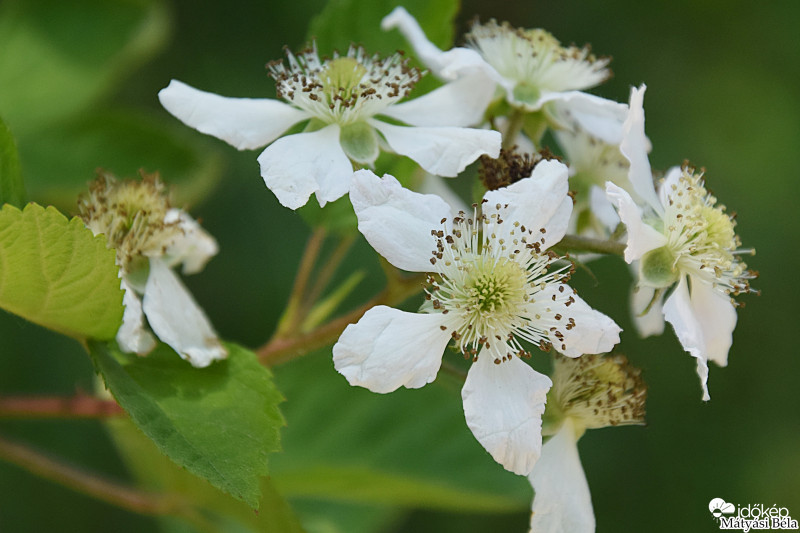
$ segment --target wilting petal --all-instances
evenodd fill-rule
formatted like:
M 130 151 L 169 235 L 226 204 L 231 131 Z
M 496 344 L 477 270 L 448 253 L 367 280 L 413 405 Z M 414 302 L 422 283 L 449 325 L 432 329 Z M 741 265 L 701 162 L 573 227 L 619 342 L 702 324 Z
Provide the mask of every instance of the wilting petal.
M 179 263 L 183 264 L 182 273 L 187 274 L 193 274 L 201 271 L 210 258 L 218 253 L 217 241 L 209 234 L 190 216 L 181 209 L 172 208 L 167 213 L 164 220 L 167 224 L 177 222 L 181 232 L 171 240 L 164 252 L 164 258 L 169 266 Z
M 645 285 L 639 285 L 631 291 L 631 306 L 633 322 L 640 336 L 645 337 L 662 334 L 664 329 L 663 305 L 664 293 L 658 296 L 655 302 L 653 299 L 656 289 Z M 650 306 L 648 311 L 644 313 L 648 306 Z
M 442 219 L 450 217 L 450 209 L 446 202 L 434 195 L 416 193 L 402 187 L 396 179 L 389 175 L 379 178 L 369 170 L 359 170 L 353 175 L 350 199 L 358 219 L 358 228 L 373 248 L 396 267 L 413 272 L 426 272 L 432 269 L 430 260 L 436 247 L 436 240 L 430 233 L 443 228 Z
M 593 309 L 581 298 L 576 294 L 572 294 L 572 303 L 567 306 L 563 304 L 565 294 L 569 294 L 572 289 L 567 287 L 564 293 L 559 291 L 560 285 L 551 284 L 537 295 L 537 301 L 532 305 L 532 310 L 544 306 L 561 315 L 563 324 L 558 330 L 561 334 L 560 339 L 553 331 L 549 332 L 550 340 L 557 351 L 569 357 L 577 357 L 584 354 L 608 353 L 620 340 L 619 335 L 622 330 L 613 320 L 606 315 Z M 574 327 L 566 329 L 568 317 L 574 319 Z
M 616 207 L 620 217 L 626 227 L 628 238 L 625 253 L 625 259 L 628 263 L 641 258 L 646 252 L 665 246 L 667 238 L 642 220 L 642 211 L 625 190 L 610 182 L 606 182 L 606 193 L 609 199 Z
M 342 374 L 351 385 L 359 385 L 379 394 L 391 392 L 402 386 L 409 388 L 419 388 L 434 380 L 439 369 L 445 347 L 450 339 L 450 334 L 440 329 L 445 315 L 434 314 L 410 313 L 383 306 L 378 306 L 369 310 L 357 323 L 348 325 L 333 348 L 333 359 L 336 370 Z
M 484 196 L 486 202 L 483 206 L 484 213 L 489 216 L 493 213 L 499 213 L 506 222 L 510 231 L 514 222 L 518 222 L 527 229 L 533 230 L 535 239 L 544 238 L 543 250 L 561 240 L 566 232 L 572 210 L 572 200 L 568 195 L 568 168 L 555 159 L 538 162 L 529 178 L 520 180 L 506 187 L 486 192 Z M 540 233 L 540 229 L 545 229 L 546 233 Z M 502 206 L 498 212 L 497 205 Z
M 296 209 L 306 204 L 311 194 L 315 193 L 320 206 L 339 198 L 348 192 L 352 173 L 352 165 L 339 144 L 339 127 L 334 124 L 313 132 L 290 135 L 282 138 L 267 147 L 258 158 L 261 168 L 261 174 L 267 186 L 276 196 L 281 204 L 291 209 Z
M 226 358 L 228 352 L 220 343 L 215 332 L 205 315 L 180 280 L 165 263 L 157 259 L 150 259 L 150 270 L 144 294 L 143 308 L 152 329 L 161 341 L 169 345 L 183 358 L 189 361 L 193 366 L 201 368 L 210 365 L 213 361 Z
M 239 149 L 255 149 L 269 144 L 293 125 L 311 117 L 308 113 L 277 100 L 267 99 L 235 98 L 225 97 L 196 89 L 177 80 L 172 80 L 169 86 L 159 92 L 159 99 L 165 109 L 187 125 L 203 133 L 211 135 L 225 141 Z
M 591 136 L 611 145 L 619 145 L 622 140 L 622 126 L 628 112 L 628 106 L 617 102 L 579 91 L 569 91 L 557 93 L 546 93 L 539 99 L 542 104 L 552 101 L 553 115 L 558 121 L 568 125 L 572 122 L 577 122 L 578 126 Z
M 588 483 L 580 461 L 574 427 L 571 419 L 567 418 L 557 433 L 543 445 L 542 454 L 529 478 L 535 492 L 530 526 L 532 533 L 593 533 L 595 529 L 595 520 Z
M 471 74 L 441 87 L 423 96 L 391 106 L 382 113 L 412 126 L 450 126 L 463 127 L 474 126 L 482 123 L 484 114 L 494 94 L 495 83 L 482 74 Z
M 650 144 L 645 134 L 644 123 L 643 99 L 646 86 L 644 84 L 638 89 L 632 87 L 628 115 L 623 125 L 623 136 L 619 151 L 629 160 L 630 164 L 628 178 L 637 195 L 653 208 L 656 213 L 663 214 L 663 207 L 656 194 L 652 173 L 648 157 L 648 152 Z
M 468 426 L 482 446 L 491 454 L 494 459 L 508 470 L 520 475 L 530 474 L 541 453 L 541 417 L 545 407 L 546 395 L 552 384 L 549 378 L 535 371 L 531 367 L 515 356 L 503 363 L 495 364 L 492 355 L 485 349 L 470 369 L 462 391 L 465 416 Z
M 413 127 L 395 126 L 376 120 L 369 120 L 370 124 L 379 130 L 392 150 L 399 154 L 407 156 L 422 166 L 424 170 L 439 176 L 452 177 L 457 175 L 480 156 L 485 154 L 495 158 L 499 155 L 501 143 L 501 133 L 491 130 L 451 127 Z
M 155 346 L 155 341 L 152 335 L 145 327 L 141 301 L 131 286 L 123 279 L 121 282 L 121 287 L 124 291 L 123 301 L 124 307 L 123 321 L 117 333 L 116 340 L 123 352 L 129 353 L 133 352 L 142 355 L 149 353 Z

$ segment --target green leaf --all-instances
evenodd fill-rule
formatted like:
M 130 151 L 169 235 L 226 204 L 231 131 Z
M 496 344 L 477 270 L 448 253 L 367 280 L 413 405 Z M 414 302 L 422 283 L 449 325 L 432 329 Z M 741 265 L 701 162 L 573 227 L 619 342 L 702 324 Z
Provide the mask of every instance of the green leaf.
M 0 6 L 0 111 L 21 141 L 28 133 L 78 113 L 113 87 L 137 66 L 150 57 L 165 43 L 168 30 L 168 18 L 161 2 L 153 0 L 73 0 L 66 2 L 59 0 L 4 0 Z
M 375 0 L 371 1 L 359 0 L 329 0 L 323 11 L 313 19 L 310 25 L 308 35 L 309 40 L 315 38 L 320 52 L 324 55 L 329 55 L 332 50 L 337 49 L 343 52 L 347 50 L 351 43 L 362 44 L 369 53 L 391 54 L 398 50 L 407 50 L 409 46 L 397 30 L 385 32 L 380 27 L 380 21 L 401 3 L 420 24 L 429 40 L 443 49 L 448 49 L 452 45 L 454 30 L 453 22 L 460 6 L 459 0 Z
M 96 367 L 112 394 L 138 427 L 173 461 L 196 475 L 209 481 L 212 485 L 255 508 L 259 505 L 260 477 L 267 474 L 267 455 L 280 449 L 279 430 L 285 422 L 277 406 L 283 399 L 272 380 L 271 372 L 259 364 L 253 352 L 228 343 L 229 358 L 202 369 L 193 368 L 168 347 L 161 345 L 145 358 L 125 355 L 102 343 L 91 343 L 91 353 Z
M 66 209 L 74 209 L 77 196 L 86 189 L 86 184 L 95 177 L 97 168 L 102 168 L 119 177 L 134 177 L 140 168 L 150 172 L 158 171 L 166 183 L 175 186 L 175 205 L 195 204 L 210 192 L 221 174 L 221 160 L 217 151 L 209 148 L 204 142 L 197 143 L 189 139 L 193 133 L 180 125 L 129 111 L 105 111 L 91 114 L 76 120 L 55 126 L 39 133 L 28 142 L 20 144 L 20 154 L 26 171 L 27 183 L 31 195 Z
M 50 329 L 81 339 L 86 338 L 110 339 L 114 337 L 121 323 L 123 313 L 122 292 L 113 250 L 107 249 L 104 236 L 95 237 L 79 218 L 68 219 L 54 208 L 28 204 L 23 211 L 7 204 L 0 211 L 0 307 Z
M 25 202 L 25 190 L 20 167 L 18 154 L 15 139 L 1 118 L 0 121 L 0 206 L 4 203 L 9 203 L 21 209 Z
M 225 494 L 178 466 L 160 452 L 153 442 L 145 437 L 128 419 L 110 419 L 106 425 L 127 467 L 144 488 L 177 497 L 184 498 L 196 517 L 193 526 L 199 521 L 209 530 L 228 531 L 299 533 L 304 531 L 288 504 L 274 488 L 267 477 L 260 480 L 262 495 L 259 513 L 254 513 L 251 507 Z M 169 526 L 179 519 L 183 525 L 188 520 L 179 518 L 161 519 Z
M 441 373 L 436 382 L 417 390 L 402 389 L 386 395 L 375 394 L 358 387 L 352 387 L 334 370 L 329 350 L 309 355 L 276 368 L 276 379 L 289 400 L 284 410 L 288 425 L 283 434 L 284 452 L 274 458 L 271 471 L 272 479 L 280 491 L 290 499 L 303 498 L 369 504 L 431 508 L 477 512 L 501 512 L 530 508 L 531 487 L 526 479 L 506 471 L 485 452 L 466 426 L 459 390 L 461 385 Z M 449 352 L 444 357 L 461 357 Z

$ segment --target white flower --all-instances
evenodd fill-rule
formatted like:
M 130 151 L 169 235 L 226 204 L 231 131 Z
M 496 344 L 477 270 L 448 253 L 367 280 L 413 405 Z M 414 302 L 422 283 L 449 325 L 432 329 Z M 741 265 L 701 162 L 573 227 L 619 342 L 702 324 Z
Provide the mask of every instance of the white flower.
M 580 91 L 596 86 L 610 76 L 607 59 L 596 59 L 587 48 L 564 47 L 549 33 L 541 29 L 526 30 L 513 28 L 506 23 L 500 24 L 493 20 L 485 24 L 475 24 L 466 36 L 467 47 L 458 47 L 443 52 L 427 39 L 416 20 L 403 7 L 397 7 L 381 21 L 383 30 L 397 28 L 411 44 L 420 60 L 439 78 L 445 80 L 462 80 L 488 104 L 495 89 L 499 88 L 510 105 L 524 112 L 533 112 L 544 110 L 548 118 L 560 127 L 568 127 L 575 121 L 594 136 L 612 144 L 618 144 L 621 136 L 620 126 L 626 114 L 626 106 Z
M 144 175 L 141 181 L 131 180 L 119 182 L 110 175 L 101 175 L 90 187 L 90 194 L 79 199 L 79 210 L 84 222 L 95 234 L 105 234 L 109 247 L 115 248 L 122 281 L 124 310 L 123 321 L 117 335 L 117 342 L 123 351 L 143 355 L 155 348 L 155 341 L 145 325 L 144 317 L 156 335 L 195 367 L 206 367 L 214 361 L 227 357 L 227 351 L 220 343 L 209 321 L 180 280 L 170 268 L 181 263 L 185 274 L 198 273 L 218 249 L 216 241 L 182 210 L 170 207 L 161 181 L 154 175 Z
M 543 445 L 542 454 L 529 478 L 536 494 L 532 504 L 531 533 L 594 533 L 595 521 L 589 488 L 578 453 L 577 442 L 587 429 L 621 425 L 643 424 L 646 389 L 638 370 L 630 366 L 623 356 L 600 356 L 586 355 L 577 359 L 556 358 L 552 389 L 549 394 L 545 417 L 557 420 L 553 436 Z
M 454 213 L 440 197 L 408 191 L 389 175 L 381 179 L 368 170 L 355 173 L 350 197 L 359 221 L 359 228 L 373 248 L 399 269 L 428 273 L 427 302 L 417 314 L 380 306 L 371 309 L 355 324 L 348 325 L 333 349 L 334 366 L 349 382 L 384 394 L 400 387 L 419 388 L 434 380 L 446 346 L 451 340 L 472 363 L 462 393 L 466 421 L 471 431 L 492 457 L 510 471 L 526 476 L 541 453 L 541 416 L 550 381 L 521 360 L 530 355 L 520 343 L 520 339 L 545 348 L 552 346 L 568 356 L 607 351 L 618 342 L 620 329 L 610 318 L 592 309 L 565 284 L 568 265 L 550 270 L 559 259 L 545 250 L 563 237 L 573 204 L 567 194 L 567 168 L 557 161 L 543 161 L 536 166 L 530 178 L 488 193 L 472 215 Z
M 189 126 L 221 139 L 239 149 L 254 149 L 269 145 L 258 158 L 265 183 L 284 206 L 295 209 L 305 204 L 313 193 L 321 206 L 348 193 L 354 163 L 373 165 L 381 145 L 410 158 L 432 174 L 454 177 L 482 154 L 497 155 L 501 140 L 498 132 L 465 128 L 476 121 L 484 110 L 476 107 L 469 92 L 451 83 L 421 97 L 404 103 L 397 103 L 407 96 L 422 74 L 408 66 L 398 53 L 382 60 L 379 56 L 368 57 L 361 48 L 351 47 L 347 55 L 321 60 L 314 48 L 295 55 L 287 51 L 288 66 L 280 61 L 271 63 L 268 70 L 277 83 L 277 95 L 287 102 L 269 99 L 227 98 L 198 90 L 174 79 L 159 95 L 160 102 L 171 113 Z M 292 126 L 302 122 L 309 122 L 304 131 L 279 138 Z M 377 119 L 380 115 L 411 125 L 401 126 Z
M 707 385 L 708 359 L 726 367 L 733 330 L 737 321 L 733 296 L 750 291 L 749 280 L 755 277 L 738 256 L 752 251 L 739 250 L 740 242 L 734 231 L 735 221 L 705 188 L 702 174 L 688 167 L 670 169 L 656 193 L 647 154 L 644 126 L 643 98 L 645 87 L 632 90 L 630 107 L 631 113 L 625 124 L 625 137 L 620 149 L 630 162 L 629 179 L 636 194 L 642 199 L 644 206 L 640 207 L 628 192 L 611 183 L 607 184 L 606 191 L 609 198 L 615 205 L 628 233 L 625 258 L 628 263 L 639 261 L 638 293 L 634 295 L 634 306 L 645 315 L 645 329 L 656 331 L 659 311 L 673 327 L 684 349 L 697 359 L 697 372 L 700 377 L 704 401 L 709 399 Z M 662 307 L 661 301 L 665 290 L 671 288 L 672 292 Z

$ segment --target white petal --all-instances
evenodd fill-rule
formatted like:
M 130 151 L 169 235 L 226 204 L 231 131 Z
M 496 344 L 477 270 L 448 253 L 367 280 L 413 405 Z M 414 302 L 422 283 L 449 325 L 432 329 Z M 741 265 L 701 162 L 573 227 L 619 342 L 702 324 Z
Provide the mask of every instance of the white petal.
M 265 149 L 258 158 L 261 168 L 261 174 L 267 186 L 276 196 L 281 204 L 291 209 L 296 209 L 306 204 L 311 194 L 315 193 L 320 206 L 339 198 L 348 192 L 352 173 L 352 165 L 339 144 L 339 125 L 332 124 L 314 132 L 289 135 L 278 140 Z
M 663 213 L 663 208 L 657 197 L 648 156 L 650 144 L 645 134 L 644 123 L 643 99 L 646 86 L 643 85 L 638 89 L 632 87 L 628 115 L 623 125 L 623 137 L 620 146 L 621 153 L 629 160 L 630 164 L 628 177 L 637 195 L 653 208 L 656 213 Z
M 558 338 L 553 331 L 549 332 L 550 340 L 557 351 L 569 357 L 577 357 L 584 354 L 608 353 L 619 342 L 621 329 L 611 318 L 604 314 L 591 308 L 583 299 L 576 294 L 572 294 L 573 302 L 568 306 L 561 303 L 564 299 L 564 295 L 573 289 L 566 287 L 565 293 L 560 293 L 558 285 L 552 285 L 540 292 L 532 307 L 545 306 L 562 315 L 563 326 L 558 330 L 564 337 Z M 574 318 L 575 326 L 570 329 L 565 328 L 569 318 Z M 556 295 L 556 302 L 552 299 Z
M 159 92 L 159 99 L 164 108 L 187 125 L 203 133 L 211 135 L 225 141 L 239 149 L 255 149 L 269 144 L 293 125 L 310 117 L 308 113 L 277 100 L 267 99 L 235 98 L 225 97 L 196 89 L 177 80 L 172 80 L 169 86 Z
M 381 21 L 382 30 L 398 29 L 409 42 L 422 63 L 426 65 L 434 75 L 442 79 L 453 80 L 472 73 L 479 72 L 492 73 L 495 77 L 499 76 L 489 64 L 474 50 L 466 48 L 454 48 L 448 51 L 443 51 L 430 42 L 417 22 L 403 7 L 397 7 Z
M 396 267 L 413 272 L 426 272 L 432 269 L 430 260 L 437 241 L 431 236 L 431 231 L 444 228 L 440 220 L 450 217 L 451 213 L 448 204 L 438 196 L 416 193 L 402 187 L 396 179 L 389 175 L 379 178 L 369 170 L 359 170 L 353 175 L 350 199 L 358 219 L 358 228 L 374 249 Z
M 437 314 L 410 313 L 383 306 L 378 306 L 367 311 L 357 324 L 348 325 L 333 348 L 333 359 L 336 370 L 342 374 L 351 385 L 358 385 L 378 393 L 390 393 L 402 386 L 409 388 L 419 388 L 434 380 L 441 364 L 443 353 L 451 335 L 440 328 L 445 315 Z
M 694 314 L 700 325 L 704 341 L 704 353 L 707 359 L 713 361 L 722 367 L 727 366 L 728 355 L 732 342 L 732 334 L 737 322 L 737 314 L 729 296 L 715 289 L 709 284 L 697 278 L 691 277 L 691 302 Z
M 568 117 L 572 118 L 579 126 L 591 136 L 611 145 L 619 145 L 622 140 L 622 126 L 628 113 L 628 106 L 617 102 L 579 91 L 568 91 L 564 92 L 543 94 L 540 100 L 541 103 L 553 102 L 553 113 L 556 119 L 568 124 L 571 122 Z
M 488 215 L 498 212 L 497 205 L 501 206 L 499 213 L 506 222 L 509 230 L 513 228 L 512 223 L 518 222 L 527 229 L 533 230 L 535 238 L 543 238 L 545 249 L 561 240 L 566 232 L 572 210 L 572 200 L 568 195 L 568 168 L 562 163 L 555 160 L 546 160 L 537 164 L 529 178 L 520 180 L 506 187 L 486 192 L 484 196 L 485 203 L 483 207 L 484 213 Z M 547 230 L 544 234 L 540 233 L 540 229 Z
M 626 227 L 628 238 L 625 253 L 625 259 L 628 263 L 641 258 L 646 252 L 665 246 L 667 238 L 642 220 L 642 211 L 625 190 L 610 182 L 606 182 L 606 193 L 609 199 L 616 207 L 620 217 Z
M 155 346 L 155 341 L 152 335 L 145 327 L 141 301 L 131 286 L 123 279 L 121 282 L 121 287 L 124 291 L 123 301 L 124 307 L 123 321 L 117 333 L 116 339 L 122 351 L 128 353 L 132 352 L 141 355 L 149 353 Z
M 590 192 L 590 198 L 589 202 L 591 211 L 611 234 L 620 222 L 620 219 L 613 206 L 603 189 L 596 185 L 592 185 Z
M 166 262 L 171 266 L 178 263 L 183 263 L 182 273 L 187 274 L 193 274 L 201 271 L 210 258 L 218 253 L 217 241 L 209 234 L 189 215 L 180 209 L 172 208 L 166 214 L 164 222 L 169 223 L 177 222 L 179 227 L 182 231 L 175 237 L 171 241 L 164 252 Z
M 541 417 L 545 406 L 547 390 L 553 385 L 548 377 L 538 373 L 516 356 L 500 364 L 495 364 L 491 355 L 485 350 L 470 369 L 462 391 L 465 416 L 468 426 L 482 446 L 491 454 L 494 459 L 508 470 L 520 475 L 528 475 L 541 454 Z
M 633 322 L 640 336 L 645 337 L 662 334 L 664 329 L 663 304 L 664 294 L 662 293 L 655 302 L 652 302 L 656 289 L 645 285 L 637 285 L 631 292 L 631 307 Z M 649 304 L 650 308 L 646 314 L 642 314 Z
M 530 526 L 532 533 L 593 533 L 595 529 L 595 520 L 588 483 L 580 461 L 574 427 L 571 419 L 567 418 L 559 431 L 543 445 L 542 454 L 529 478 L 535 492 Z
M 157 259 L 150 259 L 150 269 L 143 300 L 143 308 L 151 327 L 160 340 L 172 347 L 181 357 L 189 361 L 193 366 L 201 368 L 210 365 L 213 361 L 226 358 L 228 353 L 220 343 L 217 336 L 207 318 L 180 280 L 164 262 Z
M 389 107 L 382 113 L 412 126 L 450 126 L 463 127 L 474 126 L 482 123 L 484 114 L 494 94 L 495 83 L 485 76 L 479 73 L 465 76 L 420 97 L 398 104 Z
M 455 177 L 480 156 L 485 154 L 495 158 L 499 155 L 501 143 L 501 133 L 491 130 L 451 127 L 407 127 L 391 125 L 377 120 L 371 120 L 370 124 L 381 132 L 388 144 L 396 153 L 407 156 L 422 166 L 424 170 L 439 176 Z

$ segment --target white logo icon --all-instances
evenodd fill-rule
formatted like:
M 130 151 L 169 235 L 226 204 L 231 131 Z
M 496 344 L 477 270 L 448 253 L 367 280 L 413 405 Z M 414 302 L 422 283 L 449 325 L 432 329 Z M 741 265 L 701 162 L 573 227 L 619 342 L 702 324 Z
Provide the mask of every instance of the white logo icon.
M 725 514 L 728 515 L 735 513 L 736 509 L 734 504 L 725 502 L 722 498 L 713 498 L 709 503 L 709 510 L 713 515 L 715 519 L 719 519 L 721 515 Z

